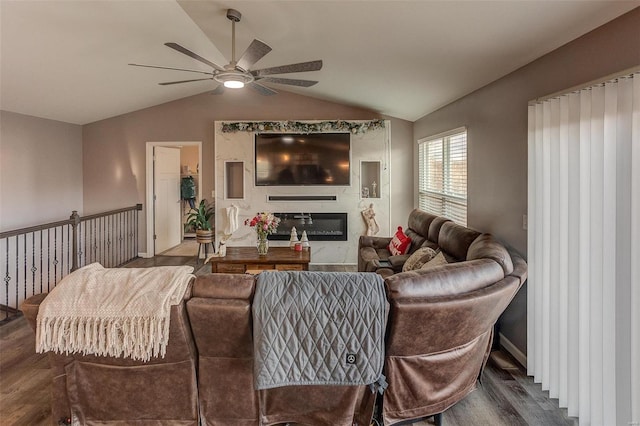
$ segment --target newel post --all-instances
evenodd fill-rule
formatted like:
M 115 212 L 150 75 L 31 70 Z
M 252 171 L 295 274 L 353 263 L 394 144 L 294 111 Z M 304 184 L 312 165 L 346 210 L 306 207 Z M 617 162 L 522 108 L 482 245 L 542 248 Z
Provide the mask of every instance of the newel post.
M 78 225 L 80 222 L 80 217 L 74 209 L 70 217 L 72 229 L 72 254 L 73 252 L 72 265 L 71 270 L 72 272 L 78 269 L 78 260 L 79 256 L 78 249 Z

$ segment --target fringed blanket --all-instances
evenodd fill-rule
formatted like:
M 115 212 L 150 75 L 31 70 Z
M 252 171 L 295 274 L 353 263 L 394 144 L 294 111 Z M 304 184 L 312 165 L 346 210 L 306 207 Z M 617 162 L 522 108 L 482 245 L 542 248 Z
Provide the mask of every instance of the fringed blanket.
M 372 384 L 381 378 L 384 356 L 384 337 L 386 322 L 387 305 L 381 276 L 372 273 L 292 272 L 279 272 L 263 271 L 258 277 L 253 305 L 254 343 L 254 372 L 256 389 L 266 389 L 290 385 L 357 385 Z
M 121 268 L 107 269 L 95 262 L 68 275 L 53 289 L 40 306 L 37 317 L 36 352 L 78 353 L 117 357 L 129 357 L 133 359 L 147 361 L 152 357 L 165 356 L 169 333 L 171 306 L 181 303 L 194 269 L 189 266 L 171 266 L 147 268 Z

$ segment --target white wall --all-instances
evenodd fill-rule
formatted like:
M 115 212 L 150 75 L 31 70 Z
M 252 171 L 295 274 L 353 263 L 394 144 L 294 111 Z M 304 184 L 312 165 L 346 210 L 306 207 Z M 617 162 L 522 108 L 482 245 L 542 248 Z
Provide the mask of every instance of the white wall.
M 69 218 L 72 210 L 77 210 L 81 215 L 83 208 L 82 133 L 81 126 L 4 111 L 0 111 L 0 230 L 5 231 Z
M 358 239 L 367 229 L 360 213 L 373 202 L 380 230 L 379 236 L 389 236 L 392 198 L 390 191 L 390 121 L 386 120 L 386 129 L 376 130 L 357 135 L 351 135 L 351 185 L 331 187 L 312 186 L 294 187 L 255 187 L 254 182 L 254 132 L 221 133 L 221 122 L 215 122 L 215 145 L 216 225 L 216 238 L 221 238 L 226 222 L 225 209 L 233 204 L 239 207 L 239 228 L 228 242 L 228 246 L 254 246 L 256 241 L 255 230 L 243 225 L 244 220 L 262 211 L 275 212 L 346 212 L 348 216 L 348 241 L 311 241 L 311 263 L 320 264 L 357 264 L 357 249 Z M 224 161 L 244 161 L 244 200 L 225 199 Z M 363 184 L 360 179 L 360 161 L 381 161 L 380 180 L 378 188 L 380 198 L 361 198 L 360 189 Z M 337 201 L 310 202 L 267 202 L 267 195 L 337 195 Z M 275 246 L 288 246 L 288 241 L 274 241 L 269 244 Z M 406 222 L 406 215 L 402 220 Z

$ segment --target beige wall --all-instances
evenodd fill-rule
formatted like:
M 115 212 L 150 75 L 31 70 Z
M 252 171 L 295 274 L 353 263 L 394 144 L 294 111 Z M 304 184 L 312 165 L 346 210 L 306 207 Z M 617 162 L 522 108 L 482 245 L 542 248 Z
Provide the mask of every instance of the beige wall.
M 413 135 L 414 140 L 466 125 L 468 133 L 468 225 L 480 231 L 492 233 L 522 254 L 526 256 L 527 232 L 522 225 L 523 216 L 527 211 L 527 107 L 528 101 L 640 64 L 640 7 L 581 37 L 504 77 L 415 122 Z M 522 289 L 502 320 L 502 333 L 526 354 L 526 290 Z M 414 174 L 417 174 L 417 162 L 414 162 Z
M 83 205 L 82 180 L 82 135 L 81 126 L 4 111 L 0 111 L 0 230 L 5 231 L 69 218 L 72 209 L 82 213 Z
M 206 93 L 85 125 L 83 131 L 84 206 L 86 214 L 145 202 L 145 142 L 178 141 L 202 141 L 202 176 L 203 197 L 210 199 L 214 184 L 214 120 L 295 120 L 344 119 L 348 120 L 380 118 L 379 114 L 368 110 L 356 108 L 281 91 L 275 96 L 266 97 L 249 90 L 235 91 L 227 90 L 224 95 L 217 96 Z M 398 177 L 393 180 L 404 184 L 404 197 L 399 197 L 392 213 L 396 215 L 393 220 L 404 223 L 413 203 L 412 173 L 407 153 L 391 163 L 392 170 L 396 170 Z M 391 118 L 392 149 L 411 151 L 411 122 Z M 146 241 L 141 234 L 140 251 L 146 253 Z M 147 220 L 141 214 L 141 229 L 145 229 Z

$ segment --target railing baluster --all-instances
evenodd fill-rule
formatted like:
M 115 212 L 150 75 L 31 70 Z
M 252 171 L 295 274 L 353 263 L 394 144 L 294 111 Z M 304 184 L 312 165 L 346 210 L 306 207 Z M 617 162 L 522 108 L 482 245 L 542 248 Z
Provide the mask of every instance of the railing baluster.
M 51 291 L 50 290 L 51 273 L 51 263 L 50 258 L 51 260 L 50 253 L 50 229 L 51 228 L 47 229 L 47 292 Z
M 26 300 L 27 296 L 27 234 L 25 234 L 23 244 L 24 242 L 23 251 L 23 262 L 24 262 L 23 267 L 24 275 L 23 273 L 24 291 L 24 297 Z
M 40 230 L 40 293 L 44 292 L 43 291 L 43 240 L 43 230 Z
M 9 237 L 6 240 L 6 244 L 5 267 L 5 275 L 4 279 L 5 283 L 5 302 L 7 307 L 9 306 L 9 283 L 11 279 L 9 272 Z M 5 319 L 7 319 L 9 315 L 9 310 L 7 309 L 5 311 Z
M 14 282 L 15 282 L 16 292 L 16 307 L 18 303 L 19 291 L 18 285 L 19 279 L 19 237 L 20 236 L 16 235 L 16 274 Z
M 35 294 L 35 274 L 37 270 L 35 267 L 35 234 L 32 234 L 32 260 L 31 264 L 32 280 L 32 295 Z

